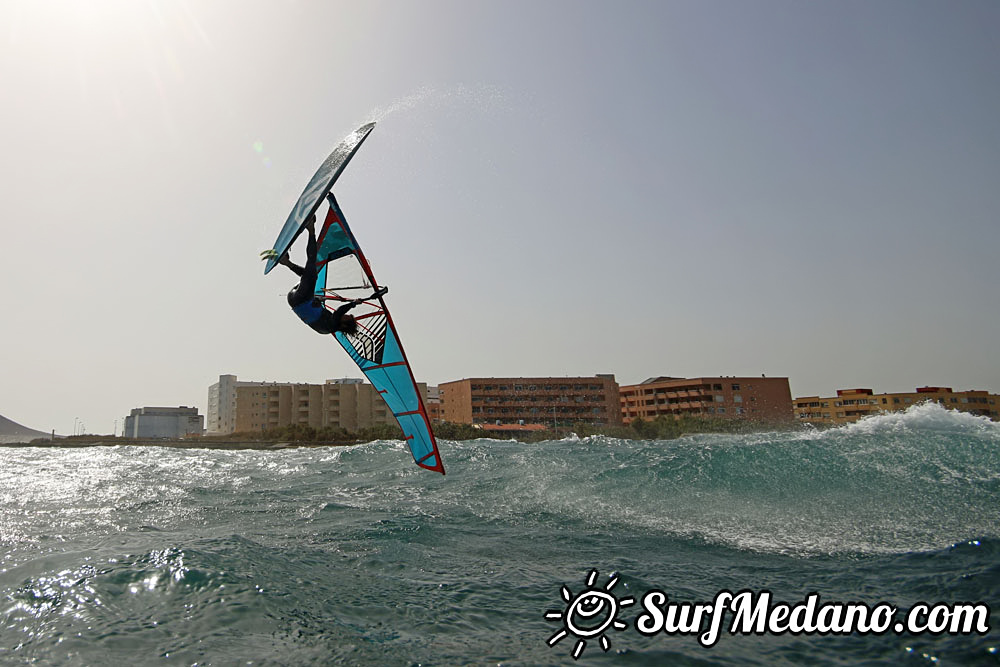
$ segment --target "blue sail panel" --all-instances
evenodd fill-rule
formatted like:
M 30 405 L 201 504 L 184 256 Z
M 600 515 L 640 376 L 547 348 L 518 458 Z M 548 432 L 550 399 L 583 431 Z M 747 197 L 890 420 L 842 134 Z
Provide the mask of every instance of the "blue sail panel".
M 325 291 L 324 287 L 326 280 L 326 266 L 324 265 L 317 270 L 317 280 L 314 294 L 322 300 L 325 295 Z
M 380 364 L 365 358 L 354 347 L 350 337 L 342 333 L 336 334 L 338 340 L 380 394 L 402 429 L 408 446 L 417 464 L 429 469 L 443 471 L 428 418 L 411 373 L 400 347 L 393 327 L 388 326 Z

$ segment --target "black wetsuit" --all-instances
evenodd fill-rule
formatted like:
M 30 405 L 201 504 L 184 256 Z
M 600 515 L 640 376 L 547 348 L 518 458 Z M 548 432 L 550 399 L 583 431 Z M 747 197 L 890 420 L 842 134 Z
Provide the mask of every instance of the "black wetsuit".
M 317 243 L 313 229 L 308 227 L 307 259 L 305 267 L 300 267 L 290 262 L 284 264 L 301 277 L 298 285 L 288 293 L 287 298 L 289 304 L 302 321 L 320 334 L 330 334 L 340 330 L 340 322 L 343 315 L 357 304 L 353 302 L 346 303 L 333 312 L 329 311 L 315 295 L 316 282 L 318 277 L 317 266 Z

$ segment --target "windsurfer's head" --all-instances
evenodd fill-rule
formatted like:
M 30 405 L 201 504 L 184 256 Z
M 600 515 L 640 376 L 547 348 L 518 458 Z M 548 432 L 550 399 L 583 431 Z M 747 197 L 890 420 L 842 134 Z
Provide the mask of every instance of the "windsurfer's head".
M 347 334 L 352 335 L 357 332 L 357 324 L 353 315 L 345 314 L 341 316 L 338 329 Z

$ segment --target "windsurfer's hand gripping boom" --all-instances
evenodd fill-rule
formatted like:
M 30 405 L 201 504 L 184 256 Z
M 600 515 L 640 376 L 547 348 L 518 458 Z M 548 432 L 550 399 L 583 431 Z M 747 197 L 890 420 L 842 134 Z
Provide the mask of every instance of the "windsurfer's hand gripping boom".
M 357 305 L 366 301 L 372 300 L 378 298 L 387 294 L 388 290 L 388 286 L 383 286 L 372 293 L 370 296 L 362 298 L 356 299 L 350 303 Z

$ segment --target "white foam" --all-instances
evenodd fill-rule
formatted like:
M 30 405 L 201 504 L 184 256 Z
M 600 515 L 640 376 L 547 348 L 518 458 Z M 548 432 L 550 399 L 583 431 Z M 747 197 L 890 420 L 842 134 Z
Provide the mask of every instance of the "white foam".
M 1000 434 L 1000 423 L 994 422 L 987 417 L 949 409 L 934 402 L 927 401 L 912 406 L 901 412 L 887 412 L 864 418 L 855 423 L 842 427 L 846 433 L 858 433 L 871 434 L 892 431 L 917 429 L 939 431 L 970 430 Z

